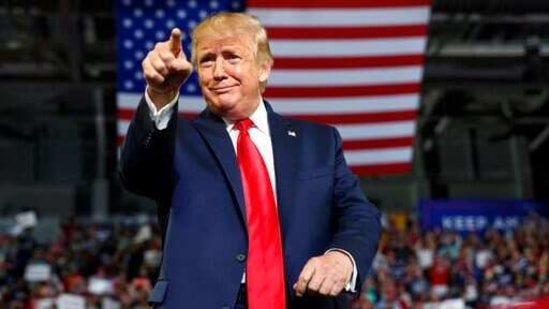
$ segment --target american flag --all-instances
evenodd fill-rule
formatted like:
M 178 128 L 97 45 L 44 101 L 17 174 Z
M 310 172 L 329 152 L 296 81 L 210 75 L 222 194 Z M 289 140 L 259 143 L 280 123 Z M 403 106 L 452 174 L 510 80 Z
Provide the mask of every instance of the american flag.
M 411 170 L 416 117 L 418 108 L 428 21 L 430 10 L 430 0 L 250 0 L 181 0 L 117 0 L 117 37 L 118 59 L 117 101 L 118 105 L 118 141 L 122 141 L 136 106 L 144 90 L 144 82 L 141 70 L 141 61 L 156 42 L 167 40 L 171 29 L 177 26 L 182 30 L 184 50 L 190 56 L 191 30 L 206 16 L 219 11 L 247 11 L 260 19 L 267 29 L 275 61 L 265 96 L 277 112 L 289 116 L 335 125 L 342 135 L 346 160 L 356 174 L 363 175 L 406 173 Z M 184 116 L 197 115 L 205 107 L 195 73 L 181 89 L 179 113 Z

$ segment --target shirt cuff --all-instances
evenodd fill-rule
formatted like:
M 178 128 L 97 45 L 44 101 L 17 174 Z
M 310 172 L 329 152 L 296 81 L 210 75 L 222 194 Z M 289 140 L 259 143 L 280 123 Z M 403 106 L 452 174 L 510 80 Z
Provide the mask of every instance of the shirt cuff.
M 170 119 L 174 111 L 174 107 L 179 97 L 178 93 L 175 98 L 166 105 L 159 110 L 158 111 L 149 95 L 147 89 L 146 89 L 144 94 L 145 100 L 149 108 L 149 115 L 158 130 L 163 130 L 167 128 Z
M 353 266 L 353 272 L 351 278 L 347 284 L 346 285 L 344 289 L 347 292 L 356 293 L 356 282 L 358 274 L 358 269 L 357 269 L 355 261 L 353 257 L 350 253 L 345 250 L 337 248 L 334 248 L 327 250 L 326 253 L 333 251 L 337 251 L 341 252 L 345 254 L 349 257 L 352 262 Z

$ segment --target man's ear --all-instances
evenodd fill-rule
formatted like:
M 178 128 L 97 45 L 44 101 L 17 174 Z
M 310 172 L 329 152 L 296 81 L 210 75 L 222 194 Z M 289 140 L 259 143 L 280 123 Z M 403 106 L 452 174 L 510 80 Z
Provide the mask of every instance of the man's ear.
M 271 70 L 272 66 L 272 61 L 265 61 L 264 63 L 260 65 L 259 79 L 260 83 L 266 83 L 270 75 Z

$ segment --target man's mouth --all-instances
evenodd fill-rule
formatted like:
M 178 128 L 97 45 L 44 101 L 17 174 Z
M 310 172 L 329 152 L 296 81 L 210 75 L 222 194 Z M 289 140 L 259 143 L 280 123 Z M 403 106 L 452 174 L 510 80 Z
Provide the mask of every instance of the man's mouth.
M 210 88 L 213 92 L 218 93 L 224 93 L 229 91 L 236 86 L 220 86 L 222 87 L 217 86 L 219 87 L 214 87 Z

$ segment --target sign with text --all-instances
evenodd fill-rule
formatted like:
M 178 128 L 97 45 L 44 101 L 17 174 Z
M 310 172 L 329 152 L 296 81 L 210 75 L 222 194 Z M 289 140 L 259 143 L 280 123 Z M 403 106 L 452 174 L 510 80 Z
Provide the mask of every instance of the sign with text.
M 465 234 L 472 232 L 481 233 L 489 229 L 496 229 L 502 231 L 511 231 L 516 229 L 521 223 L 524 218 L 540 207 L 536 202 L 521 200 L 426 200 L 420 202 L 418 206 L 420 226 L 427 230 L 434 229 L 451 230 Z

